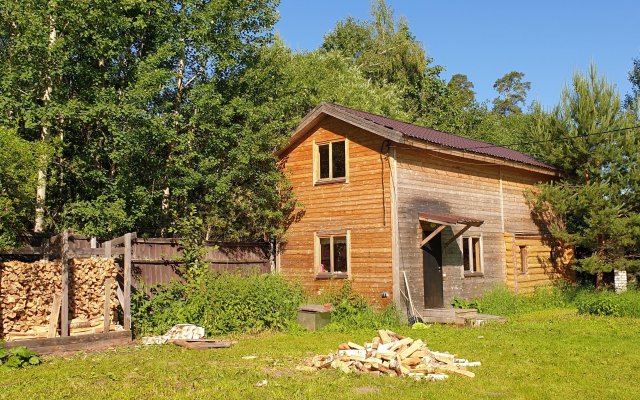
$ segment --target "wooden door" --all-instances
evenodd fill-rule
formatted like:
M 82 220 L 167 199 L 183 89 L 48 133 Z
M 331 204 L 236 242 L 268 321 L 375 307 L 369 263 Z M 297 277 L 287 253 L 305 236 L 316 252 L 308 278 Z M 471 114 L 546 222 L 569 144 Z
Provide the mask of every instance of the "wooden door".
M 424 292 L 424 304 L 425 308 L 442 308 L 444 304 L 443 297 L 442 257 L 442 249 L 441 234 L 437 234 L 422 248 L 423 254 L 423 270 Z M 432 232 L 425 232 L 424 237 L 430 234 Z

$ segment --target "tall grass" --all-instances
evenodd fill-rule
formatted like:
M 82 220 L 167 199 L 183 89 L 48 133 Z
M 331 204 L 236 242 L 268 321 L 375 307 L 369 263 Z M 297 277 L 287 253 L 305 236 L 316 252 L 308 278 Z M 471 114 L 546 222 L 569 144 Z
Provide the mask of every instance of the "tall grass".
M 531 295 L 515 295 L 504 286 L 499 286 L 466 304 L 472 304 L 478 308 L 479 312 L 484 313 L 505 316 L 511 316 L 536 311 L 558 308 L 576 308 L 579 314 L 640 317 L 640 291 L 632 290 L 619 294 L 605 290 L 596 290 L 591 287 L 576 285 L 561 285 L 537 288 Z M 458 305 L 466 302 L 458 300 L 454 303 Z

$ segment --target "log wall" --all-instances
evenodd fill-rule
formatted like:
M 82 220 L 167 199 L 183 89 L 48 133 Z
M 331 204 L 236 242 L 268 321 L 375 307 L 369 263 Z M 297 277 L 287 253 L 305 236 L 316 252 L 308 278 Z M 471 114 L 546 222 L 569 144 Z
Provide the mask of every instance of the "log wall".
M 573 281 L 575 277 L 570 267 L 573 259 L 573 250 L 569 248 L 563 248 L 554 244 L 546 236 L 524 235 L 505 232 L 504 236 L 506 260 L 506 284 L 511 291 L 517 294 L 525 294 L 532 293 L 536 288 L 550 285 L 562 281 Z M 526 257 L 526 268 L 521 267 L 523 259 L 521 255 L 523 247 Z
M 314 267 L 314 240 L 316 232 L 350 229 L 351 246 L 350 265 L 353 288 L 377 306 L 384 306 L 390 303 L 392 294 L 390 209 L 391 203 L 389 186 L 390 176 L 388 159 L 381 155 L 384 139 L 378 136 L 331 117 L 324 117 L 305 137 L 301 142 L 282 155 L 288 176 L 300 205 L 297 209 L 299 220 L 291 225 L 287 232 L 286 242 L 282 245 L 279 255 L 279 269 L 285 276 L 301 281 L 311 296 L 340 286 L 344 283 L 342 279 L 317 279 Z M 313 141 L 348 139 L 348 182 L 314 185 L 313 178 Z M 390 295 L 386 298 L 381 298 L 384 292 Z
M 533 185 L 549 178 L 540 174 L 461 158 L 450 155 L 400 145 L 397 150 L 398 157 L 397 178 L 400 249 L 400 271 L 407 271 L 411 293 L 416 307 L 424 307 L 424 292 L 422 251 L 419 247 L 423 228 L 417 219 L 420 212 L 446 213 L 455 214 L 485 221 L 481 226 L 470 228 L 464 235 L 478 235 L 482 236 L 483 258 L 483 274 L 465 277 L 462 264 L 461 237 L 443 249 L 443 277 L 444 303 L 447 307 L 455 296 L 470 298 L 476 297 L 497 284 L 504 283 L 506 278 L 504 230 L 538 233 L 538 228 L 530 217 L 529 210 L 523 193 Z M 443 246 L 462 226 L 446 227 L 442 234 Z

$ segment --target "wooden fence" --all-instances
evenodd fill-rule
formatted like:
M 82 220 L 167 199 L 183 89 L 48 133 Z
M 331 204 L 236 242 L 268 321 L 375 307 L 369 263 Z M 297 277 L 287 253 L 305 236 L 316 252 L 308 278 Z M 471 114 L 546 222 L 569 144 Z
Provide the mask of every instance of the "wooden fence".
M 132 285 L 136 288 L 143 286 L 148 287 L 169 282 L 173 279 L 181 280 L 182 248 L 176 238 L 138 238 L 136 233 L 131 233 L 130 259 L 131 263 Z M 273 270 L 273 259 L 270 244 L 263 242 L 206 242 L 205 247 L 205 261 L 213 272 L 268 273 Z M 91 238 L 68 233 L 68 257 L 111 256 L 118 257 L 124 263 L 124 248 L 125 236 L 101 243 Z M 51 238 L 25 238 L 24 245 L 18 249 L 0 254 L 0 258 L 24 257 L 39 258 L 62 258 L 61 250 L 62 246 L 61 240 L 62 234 Z M 110 246 L 117 248 L 110 254 L 105 248 Z
M 146 287 L 167 283 L 173 279 L 182 279 L 180 275 L 182 263 L 179 259 L 183 250 L 176 239 L 154 238 L 138 238 L 133 242 L 132 259 L 134 274 L 134 285 L 139 288 L 141 283 Z M 237 243 L 218 243 L 210 242 L 205 245 L 205 261 L 209 266 L 209 270 L 216 272 L 263 273 L 268 273 L 272 270 L 269 244 L 261 242 Z
M 62 283 L 60 313 L 60 337 L 28 342 L 33 346 L 35 342 L 43 354 L 56 349 L 81 347 L 91 342 L 94 347 L 96 340 L 106 343 L 110 340 L 122 341 L 131 338 L 131 291 L 143 287 L 147 289 L 154 285 L 167 283 L 174 279 L 181 279 L 182 264 L 181 257 L 183 250 L 177 239 L 155 238 L 138 238 L 136 233 L 128 233 L 120 237 L 100 243 L 96 239 L 76 235 L 66 231 L 51 238 L 43 237 L 34 237 L 26 238 L 21 247 L 0 254 L 0 260 L 17 259 L 27 260 L 46 259 L 60 259 L 62 263 Z M 79 339 L 69 337 L 69 260 L 76 258 L 86 258 L 92 256 L 113 258 L 120 267 L 116 284 L 117 298 L 123 313 L 122 325 L 127 333 L 123 335 L 118 332 L 109 332 L 109 294 L 105 292 L 104 336 L 94 335 Z M 211 242 L 205 244 L 205 260 L 211 271 L 225 271 L 243 273 L 268 273 L 272 271 L 273 259 L 270 244 L 265 242 L 243 243 L 217 243 Z M 6 346 L 18 345 L 22 342 L 15 342 Z

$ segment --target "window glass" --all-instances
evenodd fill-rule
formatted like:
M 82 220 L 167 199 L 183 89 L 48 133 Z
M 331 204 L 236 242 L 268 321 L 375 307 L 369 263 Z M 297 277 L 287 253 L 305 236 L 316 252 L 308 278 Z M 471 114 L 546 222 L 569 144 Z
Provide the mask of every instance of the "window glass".
M 318 146 L 319 150 L 320 178 L 321 179 L 329 178 L 330 176 L 329 171 L 330 173 L 329 160 L 329 146 L 330 145 L 327 144 Z
M 469 246 L 469 238 L 463 238 L 463 247 L 462 245 L 463 259 L 464 271 L 471 271 L 470 267 Z
M 345 237 L 334 237 L 334 257 L 333 272 L 340 273 L 347 273 L 347 245 Z
M 471 238 L 472 242 L 473 262 L 473 264 L 471 270 L 474 272 L 478 272 L 481 270 L 480 265 L 480 238 Z
M 331 245 L 330 242 L 331 238 L 320 238 L 320 248 L 321 254 L 320 261 L 321 263 L 320 268 L 320 272 L 330 272 L 330 266 L 331 262 L 330 249 Z
M 341 141 L 337 142 L 332 142 L 332 178 L 342 178 L 346 176 L 345 159 L 346 159 L 345 148 L 345 141 Z
M 519 246 L 520 254 L 520 273 L 525 274 L 527 273 L 527 266 L 528 262 L 527 257 L 528 259 L 527 251 L 527 247 L 525 246 Z

